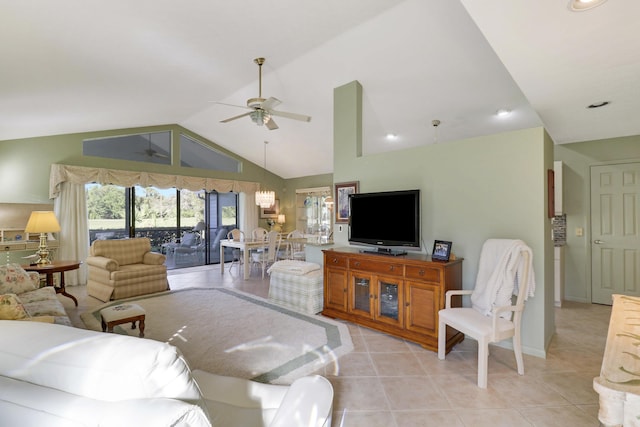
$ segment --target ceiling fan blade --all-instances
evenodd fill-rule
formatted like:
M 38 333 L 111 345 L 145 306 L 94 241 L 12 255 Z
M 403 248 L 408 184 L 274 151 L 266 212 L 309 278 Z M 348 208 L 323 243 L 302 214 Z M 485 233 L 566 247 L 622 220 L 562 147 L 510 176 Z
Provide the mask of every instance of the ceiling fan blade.
M 295 113 L 286 112 L 274 110 L 268 110 L 269 114 L 276 116 L 302 121 L 309 122 L 311 121 L 311 116 L 304 115 Z
M 240 108 L 247 109 L 249 109 L 249 107 L 240 105 L 226 103 L 214 101 L 209 101 L 214 104 L 215 104 L 228 106 Z
M 223 120 L 220 121 L 220 123 L 227 123 L 234 120 L 250 115 L 253 111 L 254 110 L 247 112 L 230 118 Z
M 274 108 L 282 102 L 276 98 L 272 97 L 271 97 L 262 103 L 261 108 L 265 109 L 266 110 Z
M 271 116 L 268 121 L 265 124 L 265 126 L 270 130 L 274 130 L 279 128 Z

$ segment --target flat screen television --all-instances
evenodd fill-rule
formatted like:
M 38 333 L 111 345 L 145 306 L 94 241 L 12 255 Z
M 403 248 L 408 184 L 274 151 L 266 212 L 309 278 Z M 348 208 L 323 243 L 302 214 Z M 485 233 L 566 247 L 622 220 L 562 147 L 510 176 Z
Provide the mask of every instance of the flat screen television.
M 403 249 L 398 248 L 420 248 L 420 190 L 404 190 L 370 193 L 359 193 L 349 195 L 350 214 L 349 219 L 349 243 L 360 244 L 378 247 L 372 252 L 393 255 L 401 255 L 407 252 Z

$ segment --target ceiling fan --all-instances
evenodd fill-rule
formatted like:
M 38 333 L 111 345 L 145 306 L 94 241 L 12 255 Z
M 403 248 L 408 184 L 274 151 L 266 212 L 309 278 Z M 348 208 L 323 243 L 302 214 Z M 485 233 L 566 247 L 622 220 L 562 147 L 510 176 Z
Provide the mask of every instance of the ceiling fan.
M 310 116 L 294 113 L 279 111 L 273 109 L 282 102 L 275 97 L 269 97 L 268 99 L 262 98 L 262 66 L 265 62 L 265 58 L 257 58 L 253 60 L 259 66 L 259 94 L 257 98 L 248 98 L 246 107 L 237 105 L 221 103 L 219 101 L 218 104 L 227 105 L 241 108 L 250 109 L 248 112 L 220 121 L 222 123 L 226 123 L 247 116 L 249 116 L 253 122 L 260 126 L 264 125 L 270 130 L 279 129 L 272 116 L 283 117 L 296 120 L 308 122 L 312 119 Z

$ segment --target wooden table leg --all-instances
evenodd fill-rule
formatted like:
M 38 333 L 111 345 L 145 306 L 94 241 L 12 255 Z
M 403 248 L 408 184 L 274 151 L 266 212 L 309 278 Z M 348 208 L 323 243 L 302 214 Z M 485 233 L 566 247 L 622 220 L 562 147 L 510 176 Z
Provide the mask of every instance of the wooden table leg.
M 76 308 L 78 306 L 78 302 L 76 298 L 72 295 L 66 292 L 64 275 L 64 271 L 63 271 L 61 272 L 60 273 L 60 286 L 58 287 L 54 287 L 56 293 L 59 293 L 73 300 L 75 304 Z M 47 274 L 47 282 L 49 282 L 49 276 L 53 276 L 53 274 Z M 51 286 L 53 286 L 53 277 L 51 277 Z

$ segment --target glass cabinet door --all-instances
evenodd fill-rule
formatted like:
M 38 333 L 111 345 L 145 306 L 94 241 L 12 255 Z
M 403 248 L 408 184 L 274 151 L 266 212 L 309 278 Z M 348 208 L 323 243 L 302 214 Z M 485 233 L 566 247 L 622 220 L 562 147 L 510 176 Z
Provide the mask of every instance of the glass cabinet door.
M 366 315 L 371 316 L 371 279 L 369 276 L 357 274 L 352 274 L 350 282 L 351 284 L 351 311 Z
M 377 320 L 392 324 L 400 325 L 403 323 L 402 306 L 403 299 L 401 281 L 394 279 L 389 279 L 379 278 L 378 283 L 377 305 L 376 316 Z

